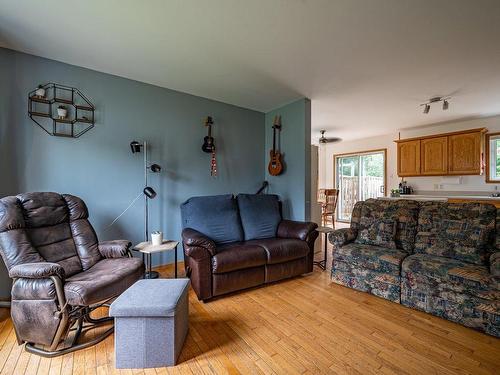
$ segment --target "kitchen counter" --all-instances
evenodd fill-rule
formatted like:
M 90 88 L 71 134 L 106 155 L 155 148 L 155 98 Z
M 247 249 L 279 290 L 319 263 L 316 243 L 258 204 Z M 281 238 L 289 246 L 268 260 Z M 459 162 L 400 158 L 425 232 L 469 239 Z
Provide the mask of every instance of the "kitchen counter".
M 421 201 L 448 201 L 452 203 L 463 202 L 478 202 L 491 203 L 500 208 L 500 197 L 494 197 L 487 195 L 428 195 L 411 194 L 407 195 L 402 195 L 399 197 L 381 197 L 377 199 L 394 200 L 403 199 Z
M 493 197 L 489 195 L 432 195 L 408 194 L 406 195 L 402 195 L 399 197 L 382 197 L 382 199 L 386 198 L 399 199 L 452 199 L 462 199 L 481 200 L 485 199 L 492 200 L 500 200 L 500 197 Z

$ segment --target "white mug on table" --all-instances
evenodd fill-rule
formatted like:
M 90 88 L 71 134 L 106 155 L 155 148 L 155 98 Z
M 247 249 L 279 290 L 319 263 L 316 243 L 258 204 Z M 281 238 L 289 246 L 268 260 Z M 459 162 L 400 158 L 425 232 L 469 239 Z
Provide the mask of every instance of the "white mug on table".
M 151 241 L 153 246 L 157 246 L 162 244 L 163 242 L 163 233 L 160 231 L 155 231 L 151 233 Z

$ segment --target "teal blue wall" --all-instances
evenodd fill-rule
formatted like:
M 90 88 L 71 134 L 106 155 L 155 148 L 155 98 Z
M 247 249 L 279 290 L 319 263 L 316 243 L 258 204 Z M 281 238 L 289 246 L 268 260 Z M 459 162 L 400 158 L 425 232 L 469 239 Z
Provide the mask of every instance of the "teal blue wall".
M 309 99 L 304 98 L 266 113 L 265 117 L 266 151 L 265 165 L 266 171 L 266 178 L 269 182 L 269 193 L 279 194 L 283 202 L 283 213 L 286 218 L 297 220 L 310 220 L 310 203 L 311 183 L 310 179 L 311 155 L 310 149 L 311 139 L 311 103 Z M 269 162 L 269 152 L 273 144 L 273 120 L 276 115 L 281 115 L 282 122 L 281 141 L 281 151 L 285 168 L 283 173 L 278 176 L 271 176 L 267 171 L 267 166 Z
M 107 226 L 143 188 L 142 154 L 131 154 L 129 144 L 133 140 L 148 140 L 151 146 L 150 159 L 163 167 L 162 174 L 150 175 L 150 184 L 157 190 L 159 197 L 151 202 L 151 230 L 161 229 L 167 238 L 179 240 L 181 228 L 179 204 L 191 196 L 227 193 L 256 192 L 264 179 L 264 114 L 250 110 L 54 61 L 0 48 L 0 60 L 3 72 L 9 71 L 10 82 L 6 91 L 2 81 L 2 106 L 6 106 L 9 118 L 2 128 L 2 144 L 8 145 L 7 149 L 2 148 L 2 172 L 8 158 L 13 168 L 7 169 L 8 175 L 15 171 L 12 185 L 2 175 L 1 191 L 2 195 L 28 191 L 46 191 L 67 192 L 81 197 L 87 203 L 93 224 L 100 239 L 126 238 L 136 242 L 143 240 L 143 207 L 141 199 L 108 231 Z M 40 83 L 54 82 L 79 88 L 96 105 L 96 126 L 79 139 L 50 137 L 34 124 L 27 115 L 27 93 Z M 209 174 L 210 155 L 201 151 L 201 145 L 206 132 L 202 119 L 209 114 L 215 119 L 214 134 L 216 139 L 219 176 L 213 179 Z M 168 263 L 172 258 L 162 254 L 154 259 L 155 263 Z
M 13 128 L 8 126 L 12 119 L 11 102 L 9 92 L 10 87 L 12 87 L 13 71 L 12 58 L 13 52 L 0 49 L 0 151 L 0 197 L 6 195 L 12 194 L 16 192 L 16 174 L 13 165 L 13 145 L 12 138 Z M 4 264 L 0 260 L 0 301 L 7 298 L 10 293 L 10 279 L 8 278 Z
M 14 52 L 0 49 L 0 148 L 2 157 L 0 157 L 0 169 L 2 176 L 0 186 L 0 196 L 11 194 L 17 190 L 17 174 L 13 166 L 11 155 L 13 154 L 13 144 L 12 140 L 14 131 L 13 127 L 7 125 L 12 123 L 14 114 L 12 110 L 12 98 L 10 94 L 10 89 L 12 86 L 14 77 L 12 60 Z

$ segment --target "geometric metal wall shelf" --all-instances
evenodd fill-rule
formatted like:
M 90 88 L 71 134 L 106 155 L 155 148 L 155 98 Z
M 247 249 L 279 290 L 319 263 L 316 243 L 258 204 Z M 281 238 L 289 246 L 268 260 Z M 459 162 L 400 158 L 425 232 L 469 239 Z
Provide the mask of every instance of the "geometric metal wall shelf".
M 45 96 L 37 96 L 37 88 L 28 94 L 28 113 L 30 118 L 39 126 L 50 135 L 55 136 L 78 138 L 95 126 L 94 115 L 95 107 L 78 89 L 54 83 L 48 83 L 39 87 L 45 90 Z M 58 106 L 64 106 L 67 111 L 67 117 L 59 117 L 57 111 Z

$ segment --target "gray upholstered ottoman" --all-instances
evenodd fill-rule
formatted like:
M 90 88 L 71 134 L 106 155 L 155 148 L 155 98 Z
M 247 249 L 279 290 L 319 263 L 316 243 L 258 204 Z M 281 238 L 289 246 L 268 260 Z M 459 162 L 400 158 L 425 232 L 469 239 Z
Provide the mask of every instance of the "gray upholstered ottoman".
M 156 279 L 152 280 L 139 280 L 113 302 L 110 309 L 110 315 L 115 317 L 115 350 L 116 368 L 145 368 L 171 366 L 175 365 L 188 331 L 188 297 L 189 279 Z

